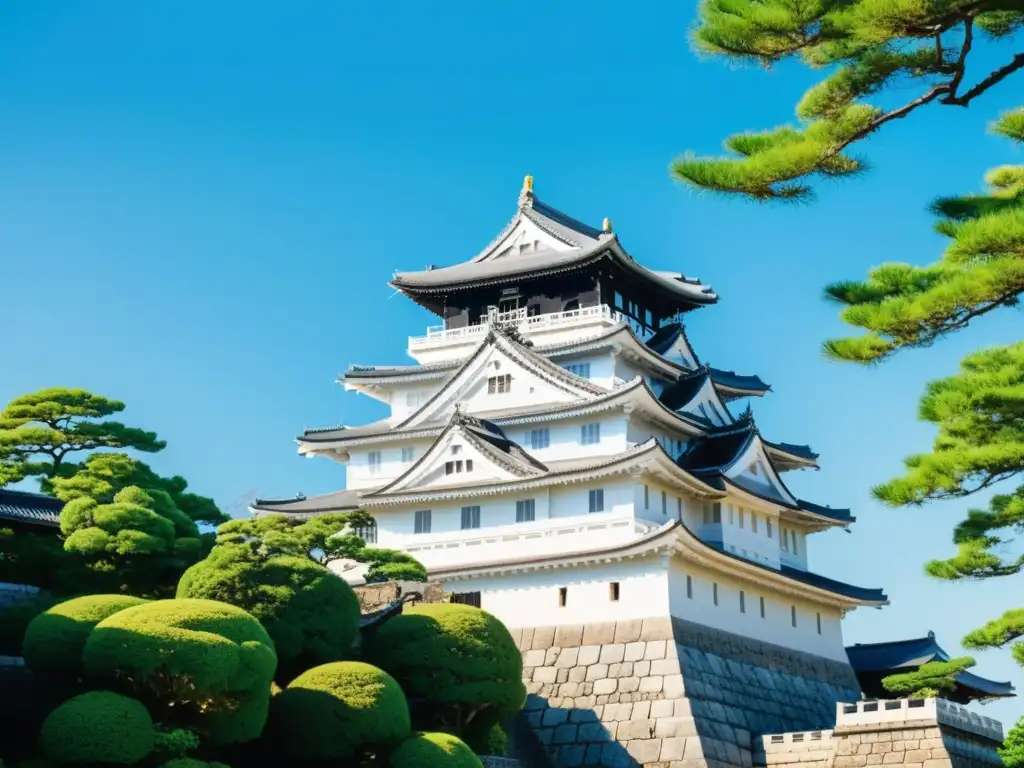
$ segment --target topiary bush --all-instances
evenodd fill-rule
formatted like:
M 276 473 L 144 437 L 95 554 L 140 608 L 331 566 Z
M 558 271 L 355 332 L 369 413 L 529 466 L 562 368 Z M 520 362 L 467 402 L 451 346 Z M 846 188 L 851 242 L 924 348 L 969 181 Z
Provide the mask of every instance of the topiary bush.
M 202 598 L 230 603 L 246 610 L 261 622 L 274 642 L 278 657 L 278 680 L 285 683 L 300 671 L 323 663 L 344 659 L 350 650 L 359 628 L 360 609 L 358 599 L 350 586 L 326 568 L 306 558 L 293 556 L 259 557 L 244 545 L 218 545 L 206 559 L 188 569 L 178 583 L 177 598 Z
M 295 759 L 312 761 L 346 759 L 363 750 L 386 750 L 402 741 L 411 733 L 410 717 L 405 697 L 397 682 L 389 675 L 376 667 L 360 662 L 335 662 L 311 669 L 296 678 L 274 699 L 269 734 L 285 754 Z
M 156 601 L 124 610 L 98 623 L 86 643 L 82 661 L 87 674 L 117 686 L 129 682 L 163 722 L 188 727 L 209 736 L 214 745 L 248 741 L 259 736 L 266 721 L 271 683 L 277 662 L 271 639 L 257 620 L 240 608 L 216 601 L 183 599 Z
M 481 733 L 520 709 L 525 701 L 521 655 L 509 632 L 497 618 L 477 608 L 458 604 L 424 604 L 410 607 L 381 626 L 364 650 L 367 660 L 390 673 L 407 693 L 417 727 L 448 730 L 462 735 L 471 725 L 474 732 Z
M 456 737 L 445 733 L 421 733 L 403 742 L 390 756 L 389 765 L 393 768 L 482 768 L 482 762 L 466 744 Z
M 147 708 L 137 700 L 106 691 L 93 691 L 75 697 L 58 706 L 44 722 L 40 734 L 40 745 L 48 757 L 61 763 L 97 763 L 121 765 L 132 765 L 144 759 L 152 751 L 154 743 L 154 726 Z
M 123 610 L 146 603 L 144 599 L 123 595 L 88 595 L 59 603 L 38 615 L 30 622 L 25 632 L 21 650 L 26 664 L 35 673 L 50 679 L 70 682 L 82 677 L 82 653 L 87 640 L 96 625 L 105 619 Z

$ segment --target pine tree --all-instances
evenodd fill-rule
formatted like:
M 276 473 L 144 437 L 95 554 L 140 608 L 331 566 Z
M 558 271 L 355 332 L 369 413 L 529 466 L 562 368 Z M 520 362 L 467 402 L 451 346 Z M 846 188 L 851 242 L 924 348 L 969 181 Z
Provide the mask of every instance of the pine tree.
M 847 153 L 851 146 L 893 120 L 901 119 L 929 105 L 965 106 L 1024 67 L 1024 52 L 1017 53 L 993 71 L 978 71 L 968 55 L 991 41 L 1010 37 L 1024 25 L 1024 7 L 1019 0 L 941 0 L 927 4 L 911 0 L 812 0 L 798 3 L 790 0 L 703 0 L 693 42 L 701 52 L 733 61 L 758 63 L 767 67 L 795 57 L 814 69 L 828 69 L 829 74 L 805 93 L 796 108 L 799 125 L 733 135 L 723 145 L 736 156 L 721 158 L 687 155 L 673 162 L 672 171 L 676 179 L 700 189 L 745 195 L 758 200 L 795 200 L 810 197 L 812 179 L 847 176 L 865 169 L 865 162 Z M 883 109 L 863 101 L 879 94 L 903 102 L 891 109 Z
M 944 661 L 936 661 L 925 663 L 914 671 L 892 675 L 883 678 L 882 685 L 889 693 L 912 698 L 930 698 L 953 692 L 956 688 L 956 675 L 961 672 L 974 666 L 976 661 L 969 657 L 961 657 Z

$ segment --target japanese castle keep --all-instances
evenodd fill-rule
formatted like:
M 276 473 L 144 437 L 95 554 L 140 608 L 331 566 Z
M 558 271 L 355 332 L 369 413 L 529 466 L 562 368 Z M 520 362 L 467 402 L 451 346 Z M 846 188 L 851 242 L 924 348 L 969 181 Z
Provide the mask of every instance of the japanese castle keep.
M 376 543 L 413 554 L 454 599 L 492 612 L 508 626 L 522 649 L 529 699 L 523 719 L 559 766 L 737 766 L 807 763 L 838 768 L 896 763 L 917 768 L 996 764 L 1002 726 L 943 699 L 867 702 L 843 641 L 841 621 L 849 610 L 887 605 L 883 590 L 846 584 L 807 570 L 814 534 L 855 522 L 849 511 L 797 498 L 785 484 L 786 472 L 817 466 L 815 452 L 761 434 L 745 401 L 770 391 L 760 378 L 715 367 L 690 346 L 685 329 L 686 314 L 716 304 L 718 295 L 694 277 L 646 269 L 628 254 L 606 218 L 601 228 L 590 227 L 540 201 L 526 177 L 514 218 L 478 255 L 451 266 L 395 274 L 389 285 L 439 317 L 439 324 L 408 340 L 412 365 L 352 366 L 339 383 L 388 405 L 391 415 L 369 425 L 308 430 L 298 438 L 300 453 L 345 463 L 348 488 L 317 497 L 254 501 L 253 513 L 302 515 L 366 508 L 376 519 Z

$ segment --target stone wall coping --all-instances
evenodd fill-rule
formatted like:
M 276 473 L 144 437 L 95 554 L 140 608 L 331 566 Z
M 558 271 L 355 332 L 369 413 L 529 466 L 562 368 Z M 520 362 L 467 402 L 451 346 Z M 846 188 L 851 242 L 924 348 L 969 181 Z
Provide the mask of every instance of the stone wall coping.
M 853 728 L 866 725 L 903 723 L 909 721 L 931 721 L 946 725 L 999 742 L 1003 741 L 1003 731 L 1001 723 L 994 719 L 980 715 L 944 699 L 935 698 L 923 699 L 872 700 L 849 703 L 837 703 L 836 708 L 836 728 Z
M 761 745 L 764 752 L 769 753 L 783 751 L 791 751 L 794 745 L 815 745 L 820 744 L 824 747 L 829 747 L 833 739 L 833 731 L 829 729 L 811 731 L 791 732 L 776 734 L 767 734 L 760 737 Z

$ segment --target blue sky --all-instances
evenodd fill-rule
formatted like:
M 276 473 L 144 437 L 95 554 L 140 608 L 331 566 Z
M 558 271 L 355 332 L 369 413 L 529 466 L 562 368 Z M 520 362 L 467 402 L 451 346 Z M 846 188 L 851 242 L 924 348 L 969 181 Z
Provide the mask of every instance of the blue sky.
M 251 497 L 326 492 L 343 486 L 342 466 L 297 458 L 292 437 L 304 428 L 380 418 L 382 407 L 332 384 L 349 363 L 406 363 L 406 336 L 420 334 L 434 319 L 384 285 L 393 271 L 461 261 L 476 253 L 511 217 L 524 173 L 533 173 L 539 197 L 591 223 L 610 216 L 625 246 L 648 266 L 697 275 L 721 293 L 720 305 L 694 313 L 688 327 L 698 352 L 716 366 L 761 375 L 775 391 L 753 406 L 770 439 L 810 443 L 821 455 L 822 469 L 786 477 L 801 497 L 856 510 L 854 532 L 822 534 L 810 550 L 813 569 L 857 584 L 887 587 L 892 606 L 853 613 L 845 625 L 848 642 L 917 637 L 932 628 L 952 654 L 965 632 L 1004 611 L 1013 583 L 950 585 L 926 580 L 921 562 L 950 551 L 949 532 L 968 506 L 960 501 L 892 512 L 871 501 L 869 487 L 898 473 L 902 456 L 928 447 L 933 432 L 915 419 L 917 398 L 927 380 L 952 373 L 970 349 L 1021 338 L 1021 311 L 1008 309 L 935 346 L 869 370 L 824 361 L 820 341 L 844 331 L 820 289 L 885 260 L 931 261 L 943 248 L 924 207 L 933 196 L 979 190 L 981 174 L 992 165 L 1020 160 L 1006 143 L 985 134 L 986 123 L 1010 105 L 1015 81 L 966 109 L 938 108 L 893 125 L 859 149 L 875 166 L 867 176 L 824 187 L 814 206 L 776 208 L 696 194 L 671 182 L 667 163 L 684 149 L 713 153 L 727 133 L 785 123 L 811 75 L 792 65 L 768 73 L 698 58 L 687 47 L 694 3 L 652 2 L 624 13 L 619 3 L 413 4 L 307 2 L 290 7 L 261 2 L 95 3 L 71 1 L 7 4 L 0 13 L 0 323 L 4 330 L 0 401 L 49 385 L 84 387 L 128 402 L 125 421 L 157 431 L 170 445 L 150 462 L 239 513 Z M 1007 653 L 980 654 L 978 673 L 1024 683 Z M 1023 708 L 1012 701 L 983 709 L 1010 722 Z M 1000 61 L 1005 51 L 975 50 L 979 65 Z

